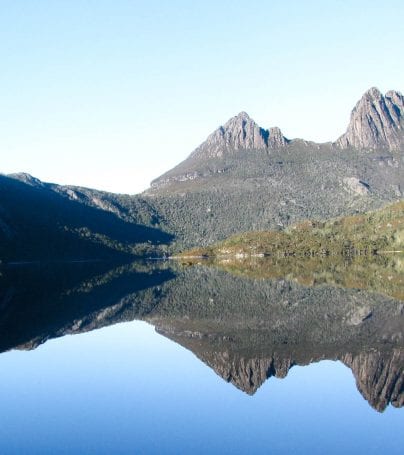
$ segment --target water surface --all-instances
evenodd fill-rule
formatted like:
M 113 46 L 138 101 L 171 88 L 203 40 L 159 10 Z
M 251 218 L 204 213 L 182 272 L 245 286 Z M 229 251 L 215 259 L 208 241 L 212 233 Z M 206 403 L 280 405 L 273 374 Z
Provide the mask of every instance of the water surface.
M 383 264 L 395 281 L 391 286 L 380 286 L 380 280 L 361 280 L 352 272 L 352 286 L 341 280 L 341 265 L 304 265 L 305 281 L 290 266 L 287 273 L 278 273 L 274 264 L 232 266 L 200 264 L 187 267 L 170 263 L 98 264 L 44 264 L 3 267 L 0 290 L 1 313 L 0 326 L 0 398 L 2 405 L 0 428 L 0 453 L 249 453 L 253 451 L 267 453 L 401 453 L 403 445 L 403 303 L 397 290 L 401 274 L 400 264 Z M 307 270 L 314 270 L 315 279 L 307 281 Z

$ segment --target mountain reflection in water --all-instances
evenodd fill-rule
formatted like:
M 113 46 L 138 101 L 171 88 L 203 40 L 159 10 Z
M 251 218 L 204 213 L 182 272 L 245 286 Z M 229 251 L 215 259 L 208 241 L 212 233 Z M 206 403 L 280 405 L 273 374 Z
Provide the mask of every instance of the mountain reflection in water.
M 400 257 L 384 257 L 370 261 L 359 258 L 348 263 L 329 258 L 300 260 L 294 259 L 204 262 L 190 266 L 169 262 L 137 262 L 129 264 L 92 263 L 48 264 L 3 266 L 0 277 L 0 352 L 16 349 L 31 350 L 51 338 L 80 333 L 135 319 L 147 321 L 155 326 L 156 331 L 188 349 L 225 380 L 248 394 L 254 394 L 264 381 L 273 376 L 283 378 L 294 365 L 305 365 L 325 359 L 338 360 L 350 368 L 355 376 L 358 390 L 374 409 L 382 412 L 389 404 L 402 408 L 404 401 L 404 326 L 403 263 Z

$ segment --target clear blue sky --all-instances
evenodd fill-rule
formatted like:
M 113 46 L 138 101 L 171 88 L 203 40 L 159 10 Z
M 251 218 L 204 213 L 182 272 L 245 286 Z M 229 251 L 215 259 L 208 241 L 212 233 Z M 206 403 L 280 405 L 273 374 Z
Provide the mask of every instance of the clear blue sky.
M 404 89 L 404 4 L 403 0 L 313 1 L 236 1 L 36 0 L 1 0 L 0 5 L 0 85 L 1 89 L 0 126 L 1 173 L 25 171 L 47 181 L 84 185 L 112 191 L 134 193 L 145 189 L 150 181 L 182 160 L 215 128 L 240 111 L 245 110 L 263 127 L 279 126 L 286 136 L 323 141 L 336 139 L 346 127 L 352 107 L 365 90 L 375 85 L 383 91 Z

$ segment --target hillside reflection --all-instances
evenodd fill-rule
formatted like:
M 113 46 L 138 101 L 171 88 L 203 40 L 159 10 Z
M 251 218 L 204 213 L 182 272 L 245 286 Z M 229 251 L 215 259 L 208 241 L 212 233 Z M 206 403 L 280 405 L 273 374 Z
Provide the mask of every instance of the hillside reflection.
M 356 379 L 358 390 L 374 409 L 382 411 L 390 404 L 400 408 L 404 402 L 404 341 L 403 264 L 399 258 L 378 258 L 372 262 L 360 259 L 346 263 L 326 258 L 320 261 L 298 261 L 290 259 L 222 262 L 195 264 L 189 267 L 169 262 L 138 262 L 130 264 L 90 263 L 61 263 L 3 266 L 0 278 L 0 352 L 15 349 L 33 349 L 51 338 L 93 330 L 121 322 L 139 319 L 153 324 L 158 332 L 190 350 L 221 377 L 251 395 L 270 377 L 285 377 L 294 365 L 305 365 L 325 359 L 341 361 L 351 369 Z
M 332 286 L 354 289 L 363 289 L 387 295 L 404 301 L 404 255 L 400 254 L 393 255 L 370 255 L 348 257 L 340 256 L 321 256 L 301 258 L 291 256 L 285 257 L 225 258 L 202 260 L 186 260 L 183 265 L 205 264 L 216 267 L 237 275 L 257 279 L 285 279 L 296 282 L 305 286 L 317 286 L 325 284 Z

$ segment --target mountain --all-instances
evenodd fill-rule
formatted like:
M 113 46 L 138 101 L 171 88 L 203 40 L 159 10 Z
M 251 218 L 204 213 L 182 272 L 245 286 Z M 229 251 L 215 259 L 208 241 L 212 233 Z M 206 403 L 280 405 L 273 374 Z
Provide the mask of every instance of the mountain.
M 0 175 L 0 260 L 29 260 L 50 259 L 65 260 L 115 258 L 125 259 L 137 254 L 142 254 L 165 242 L 168 243 L 172 237 L 155 228 L 124 219 L 113 212 L 114 204 L 104 202 L 96 197 L 95 192 L 91 191 L 91 199 L 86 201 L 85 193 L 80 193 L 79 189 L 72 189 L 44 183 L 26 174 L 19 174 L 9 177 Z
M 227 153 L 231 153 L 240 149 L 249 150 L 247 149 L 265 150 L 285 145 L 288 141 L 282 134 L 279 128 L 275 127 L 268 130 L 262 128 L 256 124 L 254 120 L 250 118 L 246 112 L 242 112 L 230 119 L 225 125 L 221 126 L 210 135 L 203 144 L 200 145 L 191 155 L 195 157 L 201 156 L 204 157 L 219 157 Z
M 320 144 L 300 139 L 286 139 L 278 128 L 267 129 L 260 126 L 243 111 L 215 131 L 181 163 L 152 182 L 151 188 L 140 196 L 159 214 L 162 228 L 176 236 L 174 250 L 197 245 L 208 245 L 236 233 L 261 230 L 278 230 L 305 219 L 323 220 L 343 215 L 349 215 L 379 208 L 387 203 L 402 198 L 404 194 L 404 146 L 402 140 L 403 125 L 402 121 L 403 99 L 399 92 L 390 91 L 384 96 L 376 89 L 369 89 L 354 108 L 347 132 L 336 141 Z
M 86 188 L 46 184 L 26 174 L 13 175 L 13 179 L 25 185 L 25 191 L 54 201 L 52 209 L 48 215 L 44 198 L 40 211 L 34 210 L 35 202 L 27 206 L 21 197 L 22 203 L 12 202 L 13 210 L 2 206 L 13 199 L 13 190 L 3 192 L 5 200 L 0 202 L 0 236 L 7 240 L 16 228 L 29 232 L 30 222 L 44 224 L 46 220 L 56 222 L 63 214 L 63 209 L 56 214 L 55 200 L 86 212 L 85 223 L 65 219 L 63 225 L 68 227 L 72 221 L 76 234 L 90 224 L 90 215 L 106 217 L 134 229 L 135 234 L 128 240 L 124 230 L 114 232 L 112 243 L 127 252 L 161 254 L 176 252 L 192 247 L 209 245 L 235 234 L 248 231 L 281 230 L 300 221 L 310 219 L 317 221 L 376 209 L 404 197 L 404 148 L 402 140 L 403 124 L 403 97 L 399 92 L 389 91 L 384 96 L 375 88 L 366 92 L 353 110 L 347 132 L 336 141 L 320 144 L 300 139 L 286 139 L 278 127 L 263 128 L 243 111 L 218 128 L 181 163 L 152 182 L 150 189 L 141 194 L 133 196 L 109 193 Z M 102 223 L 90 228 L 89 239 L 99 241 L 103 234 L 96 231 Z M 25 239 L 33 244 L 32 236 Z M 21 215 L 35 213 L 34 217 Z M 129 243 L 138 245 L 133 249 Z
M 305 146 L 316 150 L 328 144 L 319 144 L 298 139 L 292 140 L 286 139 L 278 127 L 267 129 L 261 128 L 246 112 L 241 112 L 214 131 L 185 161 L 152 182 L 151 187 L 157 188 L 171 183 L 197 179 L 209 174 L 202 169 L 209 163 L 214 169 L 215 159 L 228 155 L 240 150 L 249 151 L 261 151 L 269 153 L 272 151 L 281 150 L 289 144 L 293 148 Z M 385 151 L 404 151 L 404 98 L 399 91 L 388 91 L 384 97 L 379 90 L 373 87 L 366 92 L 358 102 L 352 111 L 349 125 L 346 132 L 336 141 L 332 145 L 340 149 L 367 149 Z M 201 172 L 197 172 L 199 167 Z
M 400 92 L 394 91 L 390 91 L 383 95 L 378 89 L 373 87 L 367 91 L 356 105 L 352 112 L 350 122 L 346 133 L 339 138 L 336 143 L 339 147 L 344 148 L 352 147 L 362 149 L 374 149 L 395 151 L 404 149 L 404 97 Z
M 256 151 L 269 152 L 286 146 L 290 141 L 284 137 L 281 131 L 278 127 L 273 127 L 266 129 L 261 127 L 245 112 L 241 112 L 236 116 L 231 118 L 222 126 L 218 128 L 198 147 L 192 152 L 188 159 L 172 170 L 152 182 L 151 187 L 157 188 L 175 181 L 180 182 L 197 179 L 205 174 L 194 170 L 193 169 L 194 162 L 197 166 L 204 166 L 209 160 L 214 167 L 218 159 L 228 156 L 236 155 L 238 151 Z M 220 173 L 226 170 L 218 168 L 216 172 Z

